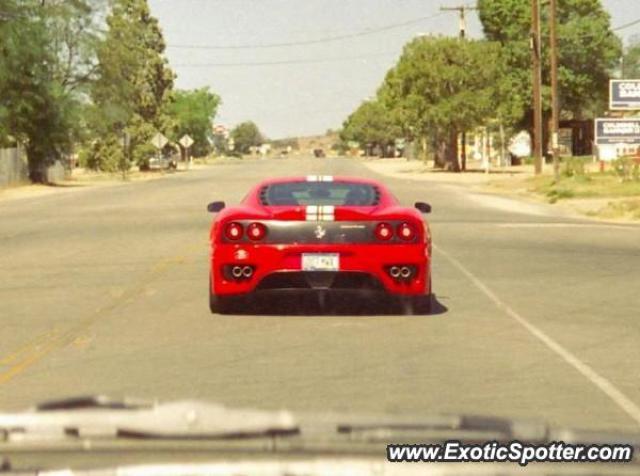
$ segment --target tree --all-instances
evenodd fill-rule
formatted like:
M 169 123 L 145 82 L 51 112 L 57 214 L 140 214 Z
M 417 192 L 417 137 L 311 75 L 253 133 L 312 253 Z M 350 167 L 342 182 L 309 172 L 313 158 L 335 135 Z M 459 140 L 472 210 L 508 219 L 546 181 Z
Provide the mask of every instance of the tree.
M 592 117 L 606 107 L 610 71 L 618 65 L 621 52 L 621 42 L 611 30 L 610 19 L 599 0 L 558 0 L 559 82 L 561 110 L 564 117 L 580 119 Z M 531 13 L 529 0 L 479 0 L 478 4 L 480 17 L 487 39 L 502 43 L 506 65 L 505 74 L 501 80 L 501 88 L 511 91 L 501 106 L 503 113 L 515 127 L 532 129 L 530 44 Z M 550 61 L 548 44 L 548 9 L 543 9 L 542 20 L 543 84 L 550 84 Z M 550 114 L 550 91 L 548 87 L 543 87 L 543 107 L 546 118 L 543 122 L 547 127 Z
M 83 98 L 82 85 L 90 78 L 94 44 L 91 40 L 96 31 L 93 2 L 81 0 L 65 2 L 52 2 L 3 0 L 0 4 L 0 143 L 6 144 L 13 140 L 25 143 L 31 179 L 35 181 L 45 181 L 44 167 L 70 152 L 82 128 L 81 114 Z
M 621 74 L 622 78 L 627 78 L 634 79 L 640 77 L 640 36 L 634 35 L 630 40 L 628 45 L 624 52 L 621 67 Z
M 232 131 L 230 135 L 234 142 L 236 153 L 245 154 L 249 152 L 251 146 L 259 146 L 264 142 L 264 138 L 255 123 L 247 121 L 237 125 Z
M 364 145 L 368 156 L 372 149 L 380 149 L 383 156 L 386 155 L 386 150 L 388 146 L 393 145 L 396 138 L 400 137 L 401 133 L 400 128 L 393 121 L 382 103 L 377 100 L 363 102 L 347 119 L 344 123 L 340 136 L 341 140 L 346 141 L 356 141 Z
M 86 87 L 95 77 L 97 66 L 96 49 L 100 40 L 100 30 L 99 17 L 103 14 L 104 0 L 80 0 L 62 1 L 49 0 L 41 3 L 47 7 L 44 11 L 46 16 L 45 21 L 50 38 L 51 46 L 57 58 L 53 72 L 54 78 L 67 93 L 75 91 L 82 96 L 88 92 Z
M 217 109 L 220 104 L 220 97 L 213 93 L 207 87 L 191 90 L 179 90 L 174 93 L 174 100 L 169 109 L 174 125 L 171 139 L 178 141 L 183 135 L 187 134 L 195 141 L 190 150 L 194 156 L 204 156 L 210 152 L 213 138 L 212 126 Z
M 388 73 L 382 86 L 378 92 L 378 97 L 389 113 L 389 120 L 395 123 L 407 137 L 421 137 L 436 147 L 437 164 L 443 166 L 448 162 L 453 170 L 459 170 L 456 145 L 458 132 L 472 129 L 495 116 L 498 97 L 497 81 L 501 74 L 501 53 L 499 45 L 491 42 L 430 36 L 417 38 L 406 45 L 396 66 Z
M 92 102 L 91 123 L 98 145 L 92 145 L 91 150 L 96 151 L 96 156 L 88 160 L 99 168 L 109 169 L 110 165 L 96 159 L 109 156 L 99 151 L 101 146 L 107 148 L 126 133 L 130 138 L 129 156 L 144 169 L 155 150 L 149 141 L 158 131 L 168 133 L 173 129 L 169 113 L 172 96 L 174 76 L 164 56 L 165 43 L 157 21 L 151 14 L 146 0 L 114 0 L 111 12 L 107 19 L 108 32 L 98 48 L 98 77 L 91 90 Z

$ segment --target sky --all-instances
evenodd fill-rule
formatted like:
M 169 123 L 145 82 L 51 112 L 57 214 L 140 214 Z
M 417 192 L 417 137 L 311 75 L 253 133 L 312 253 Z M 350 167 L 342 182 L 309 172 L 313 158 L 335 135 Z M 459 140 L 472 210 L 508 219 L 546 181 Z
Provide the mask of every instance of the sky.
M 223 99 L 215 122 L 229 127 L 246 120 L 253 120 L 268 138 L 277 138 L 321 134 L 327 130 L 339 128 L 346 117 L 364 100 L 373 96 L 388 70 L 395 64 L 405 43 L 420 33 L 458 35 L 458 12 L 440 12 L 441 6 L 473 5 L 474 1 L 456 0 L 149 0 L 152 14 L 158 18 L 168 46 L 166 54 L 177 76 L 176 87 L 186 89 L 208 86 Z M 640 0 L 602 0 L 616 27 L 640 18 Z M 482 38 L 481 25 L 474 11 L 467 13 L 468 37 Z M 618 32 L 625 40 L 640 32 L 640 23 Z

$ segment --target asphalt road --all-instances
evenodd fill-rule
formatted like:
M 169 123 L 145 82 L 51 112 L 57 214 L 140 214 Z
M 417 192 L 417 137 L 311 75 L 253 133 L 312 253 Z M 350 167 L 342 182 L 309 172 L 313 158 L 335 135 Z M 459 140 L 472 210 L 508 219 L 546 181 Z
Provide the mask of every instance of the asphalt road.
M 439 306 L 432 316 L 402 316 L 379 313 L 379 306 L 354 301 L 326 311 L 305 304 L 305 313 L 276 306 L 272 315 L 212 316 L 207 305 L 208 229 L 211 217 L 205 210 L 206 203 L 217 198 L 236 204 L 252 184 L 262 177 L 297 174 L 334 174 L 373 175 L 360 162 L 344 159 L 278 159 L 218 165 L 153 181 L 0 203 L 0 409 L 17 409 L 45 399 L 96 393 L 170 399 L 187 397 L 214 400 L 228 405 L 312 411 L 399 412 L 411 414 L 451 412 L 541 418 L 554 424 L 590 428 L 640 430 L 640 227 L 611 226 L 557 216 L 542 206 L 522 213 L 450 185 L 383 179 L 406 205 L 422 199 L 434 205 L 430 220 L 435 238 L 434 285 Z

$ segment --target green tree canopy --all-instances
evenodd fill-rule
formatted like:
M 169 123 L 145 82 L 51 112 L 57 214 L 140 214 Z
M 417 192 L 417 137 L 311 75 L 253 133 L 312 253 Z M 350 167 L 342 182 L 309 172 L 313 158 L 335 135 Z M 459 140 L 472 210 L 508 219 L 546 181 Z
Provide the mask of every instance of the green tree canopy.
M 625 49 L 621 66 L 621 74 L 624 79 L 635 79 L 640 78 L 640 36 L 634 35 L 630 40 L 628 45 Z
M 378 95 L 385 109 L 389 111 L 390 117 L 407 136 L 428 137 L 431 143 L 438 147 L 440 163 L 446 158 L 455 170 L 459 169 L 455 147 L 458 132 L 474 128 L 495 115 L 500 93 L 496 86 L 501 73 L 501 52 L 498 44 L 486 41 L 468 40 L 430 36 L 415 39 L 406 45 L 397 64 L 387 75 Z
M 256 124 L 250 121 L 246 121 L 237 125 L 230 133 L 231 137 L 234 141 L 235 147 L 235 151 L 241 154 L 245 154 L 249 152 L 251 147 L 260 145 L 264 142 L 264 138 Z
M 401 137 L 401 129 L 392 119 L 389 112 L 379 100 L 372 100 L 363 102 L 347 119 L 344 123 L 340 136 L 341 140 L 346 141 L 356 141 L 362 144 L 368 150 L 374 147 L 380 147 L 384 150 L 386 146 L 393 144 L 396 138 Z
M 147 0 L 113 0 L 111 12 L 107 18 L 108 29 L 104 41 L 98 46 L 98 77 L 90 91 L 93 102 L 92 126 L 98 139 L 105 147 L 114 142 L 113 136 L 119 137 L 127 133 L 130 138 L 130 157 L 144 168 L 155 150 L 149 142 L 156 132 L 170 133 L 172 124 L 168 113 L 172 98 L 174 75 L 164 56 L 165 44 L 157 19 L 150 14 Z M 115 163 L 124 164 L 117 156 L 110 165 L 102 161 L 92 160 L 100 168 L 108 170 L 113 169 Z M 96 157 L 111 157 L 112 155 L 99 152 L 100 147 L 94 144 L 90 150 L 96 151 Z
M 558 0 L 558 35 L 560 100 L 562 113 L 565 117 L 580 118 L 590 117 L 603 110 L 606 104 L 610 73 L 618 64 L 621 53 L 621 42 L 611 30 L 610 19 L 599 0 Z M 532 125 L 531 99 L 532 95 L 530 67 L 531 63 L 530 42 L 531 13 L 529 0 L 478 0 L 478 7 L 485 34 L 489 40 L 500 42 L 503 46 L 507 68 L 501 81 L 503 89 L 511 91 L 501 106 L 501 111 L 514 125 L 531 129 Z M 548 42 L 548 7 L 542 7 L 542 18 L 543 84 L 550 85 L 550 64 Z M 544 113 L 550 115 L 550 91 L 548 87 L 543 87 Z
M 0 6 L 0 143 L 6 144 L 16 140 L 26 145 L 31 177 L 38 182 L 44 180 L 43 167 L 70 152 L 82 129 L 80 114 L 84 100 L 84 87 L 92 76 L 94 67 L 96 28 L 95 20 L 96 2 L 87 0 L 77 0 L 66 2 L 42 2 L 34 0 L 1 0 Z
M 211 152 L 212 126 L 221 99 L 206 87 L 198 89 L 190 90 L 177 90 L 174 94 L 174 100 L 170 107 L 170 112 L 174 125 L 174 130 L 172 134 L 172 139 L 177 142 L 183 135 L 187 134 L 195 141 L 190 152 L 196 156 L 203 156 Z

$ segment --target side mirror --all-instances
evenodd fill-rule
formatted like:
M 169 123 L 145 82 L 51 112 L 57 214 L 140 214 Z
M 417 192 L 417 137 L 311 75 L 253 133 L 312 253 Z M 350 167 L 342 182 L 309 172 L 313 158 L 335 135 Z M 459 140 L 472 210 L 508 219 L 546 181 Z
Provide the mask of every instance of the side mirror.
M 215 213 L 220 211 L 225 208 L 225 202 L 223 201 L 215 201 L 208 204 L 207 207 L 208 212 Z
M 416 202 L 415 204 L 415 208 L 419 210 L 420 212 L 425 213 L 431 213 L 432 207 L 431 209 L 431 205 L 425 202 Z

